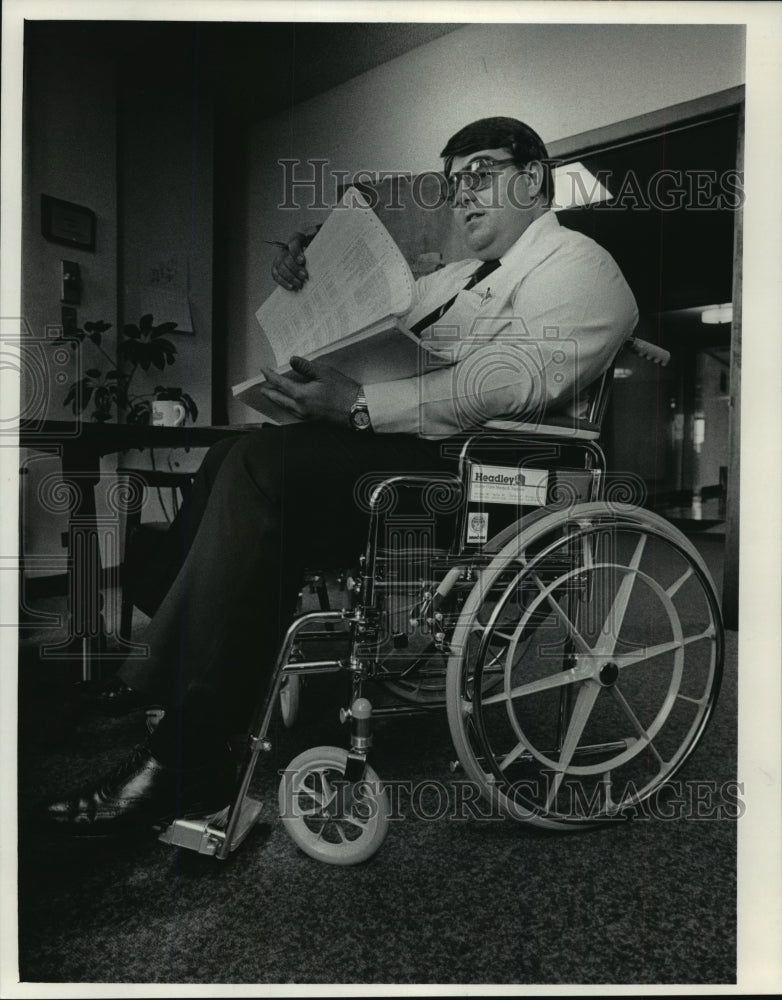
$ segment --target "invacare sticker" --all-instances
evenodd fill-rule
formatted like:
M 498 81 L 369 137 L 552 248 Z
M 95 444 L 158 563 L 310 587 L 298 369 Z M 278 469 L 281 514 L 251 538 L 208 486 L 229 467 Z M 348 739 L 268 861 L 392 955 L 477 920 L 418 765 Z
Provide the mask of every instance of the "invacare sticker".
M 484 503 L 494 503 L 535 506 L 545 506 L 547 496 L 548 470 L 543 470 L 526 468 L 520 469 L 474 464 L 471 469 L 469 500 Z
M 485 543 L 488 539 L 488 529 L 489 517 L 488 513 L 481 513 L 471 512 L 468 516 L 467 536 L 466 543 Z

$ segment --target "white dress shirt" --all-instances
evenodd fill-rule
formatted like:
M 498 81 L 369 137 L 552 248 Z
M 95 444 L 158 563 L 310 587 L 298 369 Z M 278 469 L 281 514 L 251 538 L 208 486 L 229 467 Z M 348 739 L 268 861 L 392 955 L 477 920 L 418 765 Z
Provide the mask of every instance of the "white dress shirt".
M 421 370 L 419 376 L 364 386 L 373 429 L 379 433 L 402 432 L 429 438 L 443 438 L 499 419 L 535 421 L 547 410 L 582 414 L 587 406 L 583 391 L 607 369 L 621 345 L 632 333 L 639 317 L 634 297 L 611 255 L 588 237 L 562 227 L 553 211 L 548 211 L 529 226 L 502 258 L 500 267 L 469 290 L 463 288 L 481 261 L 461 260 L 416 281 L 417 300 L 404 320 L 409 327 L 456 294 L 456 301 L 437 323 L 422 332 Z

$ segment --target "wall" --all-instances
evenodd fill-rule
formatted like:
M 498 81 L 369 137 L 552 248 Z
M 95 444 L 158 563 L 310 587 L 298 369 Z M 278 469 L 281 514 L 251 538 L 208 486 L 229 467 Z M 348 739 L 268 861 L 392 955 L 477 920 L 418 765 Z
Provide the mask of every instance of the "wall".
M 27 46 L 25 74 L 24 189 L 22 296 L 23 313 L 34 339 L 45 339 L 47 328 L 60 325 L 60 260 L 73 260 L 81 266 L 83 289 L 77 320 L 103 318 L 115 325 L 117 290 L 117 232 L 115 64 L 110 56 L 64 48 L 55 37 L 43 37 L 34 46 Z M 96 248 L 94 253 L 48 242 L 41 234 L 41 193 L 89 207 L 96 214 Z M 47 386 L 46 417 L 63 420 L 71 413 L 61 405 L 65 392 L 56 387 L 53 376 Z M 116 327 L 106 337 L 109 353 L 115 349 Z M 61 367 L 50 351 L 48 355 L 52 377 Z
M 69 384 L 90 366 L 105 372 L 115 366 L 118 329 L 152 311 L 156 323 L 175 318 L 190 334 L 170 336 L 177 349 L 176 363 L 163 371 L 137 372 L 132 391 L 151 392 L 158 384 L 181 387 L 197 402 L 200 425 L 211 421 L 213 141 L 213 102 L 193 81 L 189 52 L 165 75 L 138 73 L 138 61 L 96 43 L 89 30 L 68 34 L 67 45 L 57 26 L 37 26 L 26 37 L 22 311 L 38 355 L 46 359 L 47 376 L 38 382 L 29 375 L 22 380 L 24 408 L 52 419 L 73 419 L 73 412 L 61 404 Z M 41 482 L 60 469 L 58 459 L 30 452 L 22 457 L 26 473 L 22 478 L 23 541 L 27 576 L 47 576 L 63 571 L 65 555 L 60 534 L 67 529 L 67 516 L 44 509 L 40 501 Z M 87 343 L 79 354 L 47 344 L 48 330 L 60 324 L 60 260 L 79 262 L 84 290 L 77 311 L 77 324 L 100 319 L 112 324 L 102 343 L 109 359 Z M 97 216 L 95 253 L 49 243 L 41 236 L 40 193 L 45 193 L 92 208 Z M 116 460 L 111 455 L 102 462 L 106 475 L 97 492 L 99 514 Z M 186 320 L 173 315 L 178 290 L 182 292 Z M 162 516 L 155 495 L 150 495 L 148 517 Z M 44 407 L 36 407 L 32 394 L 43 395 Z M 86 408 L 83 419 L 90 419 L 92 407 Z
M 60 323 L 60 260 L 71 260 L 80 264 L 83 286 L 82 303 L 78 307 L 78 322 L 101 318 L 113 324 L 103 343 L 110 355 L 116 351 L 117 262 L 116 117 L 116 70 L 113 58 L 95 51 L 85 40 L 81 49 L 77 41 L 64 48 L 57 36 L 40 33 L 35 45 L 26 45 L 22 251 L 22 311 L 36 359 L 44 365 L 45 376 L 39 380 L 29 377 L 30 365 L 22 381 L 22 414 L 53 419 L 73 419 L 73 413 L 62 405 L 69 384 L 77 374 L 95 363 L 107 370 L 107 361 L 88 345 L 80 361 L 78 353 L 53 346 L 50 341 Z M 67 515 L 43 511 L 39 498 L 42 483 L 60 468 L 58 459 L 32 452 L 22 452 L 22 550 L 27 558 L 26 575 L 53 575 L 65 558 L 59 534 L 67 529 Z M 41 193 L 89 207 L 96 214 L 96 248 L 94 253 L 50 243 L 41 234 Z
M 229 328 L 233 331 L 228 362 L 228 387 L 255 372 L 266 356 L 253 313 L 273 288 L 268 273 L 272 250 L 261 241 L 285 236 L 299 225 L 318 221 L 318 211 L 279 211 L 283 198 L 281 158 L 327 158 L 330 169 L 354 172 L 361 169 L 418 173 L 438 166 L 438 153 L 450 135 L 468 121 L 491 114 L 516 116 L 530 122 L 548 142 L 743 83 L 744 29 L 728 26 L 550 25 L 467 25 L 250 129 L 239 178 L 233 209 L 238 237 L 230 247 Z M 231 420 L 248 421 L 258 416 L 241 404 L 229 404 Z
M 147 376 L 139 369 L 134 378 L 133 392 L 150 392 L 158 385 L 181 387 L 194 398 L 199 411 L 198 424 L 208 424 L 211 420 L 213 103 L 211 97 L 194 85 L 186 72 L 170 75 L 163 88 L 155 75 L 124 74 L 119 97 L 120 152 L 119 159 L 122 260 L 122 311 L 124 323 L 137 323 L 142 315 L 152 312 L 155 324 L 171 320 L 190 335 L 174 333 L 169 338 L 178 351 L 175 362 L 161 373 L 153 368 Z

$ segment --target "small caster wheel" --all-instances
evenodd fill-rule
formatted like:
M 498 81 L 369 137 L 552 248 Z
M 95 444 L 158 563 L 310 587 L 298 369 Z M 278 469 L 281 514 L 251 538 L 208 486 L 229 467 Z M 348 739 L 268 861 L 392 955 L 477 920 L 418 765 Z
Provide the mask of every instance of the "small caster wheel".
M 295 674 L 289 674 L 283 678 L 279 693 L 279 701 L 282 719 L 286 728 L 293 728 L 299 712 L 301 693 L 301 678 Z
M 295 758 L 284 772 L 279 789 L 279 806 L 282 821 L 292 840 L 306 853 L 317 860 L 336 865 L 354 865 L 367 860 L 380 848 L 388 831 L 390 808 L 388 797 L 375 771 L 367 764 L 363 777 L 353 784 L 344 779 L 348 756 L 347 750 L 332 747 L 317 747 L 306 751 Z

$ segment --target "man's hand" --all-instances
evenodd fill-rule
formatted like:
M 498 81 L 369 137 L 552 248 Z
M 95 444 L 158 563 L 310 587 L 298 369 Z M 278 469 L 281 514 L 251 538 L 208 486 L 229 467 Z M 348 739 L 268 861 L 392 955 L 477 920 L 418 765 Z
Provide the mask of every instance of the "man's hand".
M 309 276 L 306 267 L 306 263 L 303 251 L 310 241 L 311 235 L 300 232 L 296 232 L 291 235 L 285 248 L 282 248 L 273 261 L 271 271 L 273 279 L 282 287 L 288 290 L 297 291 L 302 288 Z
M 259 387 L 266 397 L 301 420 L 323 420 L 348 426 L 351 407 L 355 401 L 361 385 L 328 365 L 294 356 L 289 360 L 294 373 L 286 376 L 262 369 L 267 382 Z

